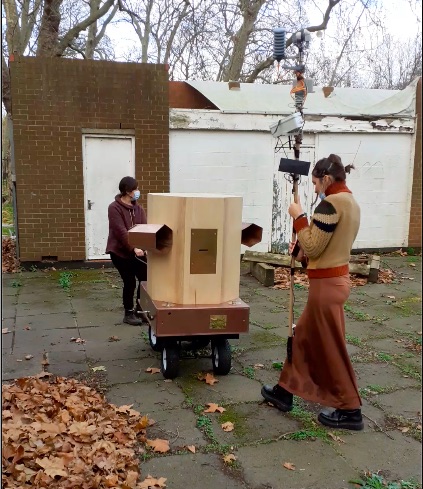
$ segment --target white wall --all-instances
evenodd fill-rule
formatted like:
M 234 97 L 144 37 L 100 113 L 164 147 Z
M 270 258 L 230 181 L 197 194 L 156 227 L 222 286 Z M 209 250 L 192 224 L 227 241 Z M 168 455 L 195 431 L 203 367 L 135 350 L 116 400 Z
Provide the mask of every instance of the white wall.
M 317 138 L 316 151 L 316 157 L 320 158 L 334 152 L 340 156 L 344 164 L 350 163 L 355 159 L 354 164 L 355 168 L 347 177 L 347 184 L 355 196 L 361 208 L 361 224 L 354 248 L 383 248 L 407 246 L 409 227 L 413 169 L 414 162 L 412 157 L 413 153 L 414 139 L 413 134 L 389 134 L 377 133 L 373 134 L 319 134 Z
M 259 251 L 268 251 L 271 238 L 271 216 L 273 189 L 273 144 L 269 134 L 256 132 L 188 130 L 170 130 L 170 192 L 181 192 L 220 193 L 231 195 L 243 196 L 243 221 L 257 224 L 263 228 L 263 238 L 260 244 L 255 245 L 252 249 Z
M 293 158 L 293 151 L 274 153 L 275 139 L 270 135 L 269 126 L 278 118 L 255 114 L 233 114 L 205 111 L 174 110 L 171 116 L 170 135 L 170 192 L 188 192 L 221 193 L 242 195 L 244 204 L 243 221 L 253 222 L 263 227 L 263 241 L 252 249 L 259 251 L 270 251 L 272 242 L 279 244 L 289 241 L 291 234 L 291 222 L 287 213 L 287 209 L 292 198 L 292 186 L 278 170 L 279 161 L 282 156 Z M 316 147 L 311 149 L 302 148 L 301 159 L 312 162 L 311 169 L 317 160 L 332 153 L 338 154 L 346 165 L 354 161 L 355 168 L 347 178 L 347 183 L 356 197 L 362 212 L 361 227 L 353 249 L 402 247 L 407 245 L 412 185 L 414 145 L 415 138 L 413 121 L 409 120 L 405 129 L 392 124 L 389 129 L 373 126 L 369 121 L 348 121 L 339 117 L 329 126 L 326 119 L 312 121 L 305 129 L 316 133 L 305 132 L 303 144 Z M 303 179 L 299 191 L 300 197 L 306 211 L 310 214 L 310 206 L 315 196 L 310 176 Z M 274 183 L 279 192 L 279 197 L 274 199 Z

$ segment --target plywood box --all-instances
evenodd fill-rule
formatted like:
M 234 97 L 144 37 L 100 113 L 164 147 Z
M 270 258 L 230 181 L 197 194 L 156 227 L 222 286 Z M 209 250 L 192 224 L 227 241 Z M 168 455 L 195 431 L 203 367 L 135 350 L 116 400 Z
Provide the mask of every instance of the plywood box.
M 148 197 L 148 223 L 165 225 L 172 230 L 172 244 L 169 252 L 165 254 L 148 253 L 148 268 L 147 291 L 152 300 L 165 301 L 175 304 L 219 304 L 239 298 L 240 251 L 242 228 L 242 197 L 208 194 L 164 194 L 150 193 Z

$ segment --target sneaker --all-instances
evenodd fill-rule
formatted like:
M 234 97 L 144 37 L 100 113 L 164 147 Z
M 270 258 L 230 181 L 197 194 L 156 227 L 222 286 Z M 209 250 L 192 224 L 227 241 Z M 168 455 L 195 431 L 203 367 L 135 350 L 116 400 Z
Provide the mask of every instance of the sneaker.
M 123 320 L 124 323 L 132 325 L 142 325 L 142 320 L 136 317 L 134 311 L 132 310 L 126 310 L 125 313 Z
M 324 425 L 332 428 L 336 428 L 354 430 L 359 431 L 363 429 L 364 425 L 361 412 L 361 409 L 349 410 L 335 409 L 334 411 L 324 410 L 319 413 L 318 418 L 319 422 Z
M 262 387 L 261 392 L 262 395 L 266 401 L 270 402 L 281 411 L 286 412 L 291 411 L 293 406 L 293 394 L 289 392 L 285 389 L 277 384 L 275 386 L 265 385 Z

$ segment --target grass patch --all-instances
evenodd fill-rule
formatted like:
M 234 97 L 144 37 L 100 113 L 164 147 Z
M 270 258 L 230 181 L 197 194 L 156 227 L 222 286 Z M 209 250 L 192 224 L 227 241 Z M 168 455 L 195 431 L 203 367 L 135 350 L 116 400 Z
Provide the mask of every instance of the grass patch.
M 13 207 L 11 203 L 4 203 L 2 207 L 2 223 L 5 224 L 13 224 Z
M 350 305 L 346 304 L 344 306 L 345 313 L 346 312 L 354 319 L 358 321 L 368 321 L 372 319 L 371 316 L 360 311 L 354 310 Z
M 371 473 L 365 473 L 361 479 L 351 480 L 348 482 L 354 484 L 363 489 L 420 489 L 421 485 L 416 481 L 412 479 L 406 481 L 402 480 L 398 481 L 389 481 L 385 479 L 382 475 Z
M 414 296 L 409 298 L 403 299 L 392 304 L 394 308 L 398 309 L 403 317 L 409 317 L 415 315 L 421 315 L 421 307 L 417 307 L 414 305 L 421 303 L 422 298 L 418 296 Z
M 287 435 L 287 438 L 300 440 L 309 439 L 321 439 L 324 441 L 329 441 L 328 433 L 326 429 L 320 427 L 316 420 L 316 414 L 305 409 L 303 405 L 303 401 L 295 396 L 294 397 L 294 405 L 292 410 L 288 414 L 302 423 L 303 429 L 291 434 Z
M 59 284 L 63 289 L 68 290 L 71 288 L 72 282 L 72 277 L 74 276 L 72 272 L 61 272 L 59 275 Z
M 217 441 L 214 433 L 211 419 L 206 415 L 201 415 L 199 416 L 198 416 L 196 425 L 213 444 L 217 444 Z
M 232 422 L 234 426 L 233 434 L 237 437 L 243 437 L 248 433 L 248 429 L 245 422 L 245 418 L 240 414 L 234 410 L 230 407 L 227 407 L 225 412 L 219 415 L 219 423 L 222 424 L 228 422 Z
M 377 358 L 382 361 L 387 362 L 391 362 L 393 359 L 394 358 L 390 355 L 384 352 L 381 352 L 377 353 Z
M 249 366 L 250 367 L 244 367 L 243 372 L 244 375 L 251 379 L 254 379 L 255 377 L 255 370 L 254 368 Z
M 358 347 L 362 346 L 362 341 L 360 338 L 347 334 L 345 336 L 347 342 Z

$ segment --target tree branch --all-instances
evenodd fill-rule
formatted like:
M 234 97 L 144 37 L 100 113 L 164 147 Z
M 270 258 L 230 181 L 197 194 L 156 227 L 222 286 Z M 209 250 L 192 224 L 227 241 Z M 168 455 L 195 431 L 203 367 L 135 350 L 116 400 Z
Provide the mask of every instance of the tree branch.
M 80 32 L 84 30 L 97 20 L 107 13 L 110 8 L 114 3 L 115 0 L 107 0 L 100 9 L 95 12 L 91 14 L 85 19 L 81 22 L 68 31 L 59 43 L 55 49 L 54 56 L 61 56 L 67 47 L 69 47 L 72 40 L 76 38 Z
M 305 27 L 310 32 L 315 32 L 323 30 L 327 28 L 328 23 L 330 19 L 330 15 L 333 9 L 341 0 L 329 0 L 329 4 L 324 15 L 323 21 L 320 25 Z M 266 59 L 257 65 L 249 76 L 247 77 L 246 82 L 249 83 L 253 83 L 261 72 L 266 69 L 273 65 L 274 61 L 273 56 Z M 294 38 L 293 34 L 286 42 L 286 47 L 289 47 L 292 43 Z

